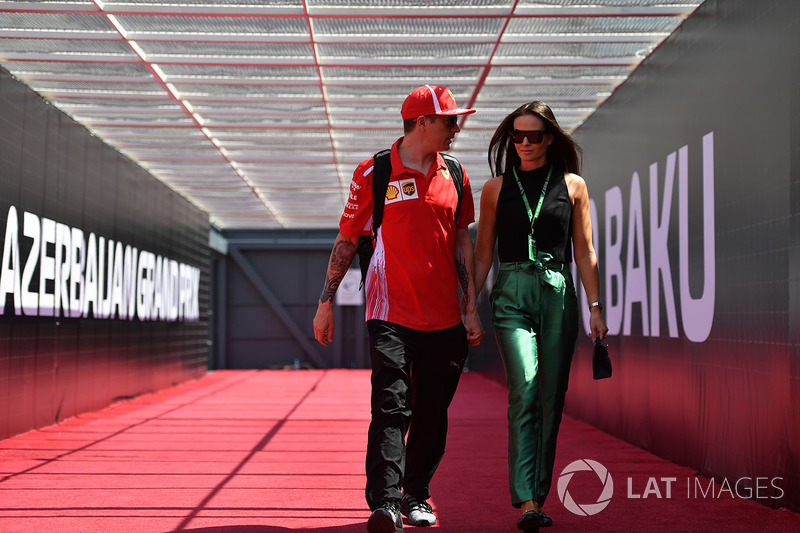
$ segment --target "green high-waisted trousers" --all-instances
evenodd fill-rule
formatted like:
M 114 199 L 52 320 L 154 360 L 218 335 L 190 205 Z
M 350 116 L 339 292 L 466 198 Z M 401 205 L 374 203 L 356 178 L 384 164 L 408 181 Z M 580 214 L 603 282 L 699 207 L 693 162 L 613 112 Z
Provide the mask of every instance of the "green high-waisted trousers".
M 576 292 L 569 267 L 540 252 L 537 261 L 502 262 L 491 296 L 495 334 L 505 367 L 509 392 L 509 481 L 512 504 L 516 507 L 529 500 L 544 504 L 552 482 L 557 435 L 565 401 L 570 368 L 578 332 L 578 316 Z

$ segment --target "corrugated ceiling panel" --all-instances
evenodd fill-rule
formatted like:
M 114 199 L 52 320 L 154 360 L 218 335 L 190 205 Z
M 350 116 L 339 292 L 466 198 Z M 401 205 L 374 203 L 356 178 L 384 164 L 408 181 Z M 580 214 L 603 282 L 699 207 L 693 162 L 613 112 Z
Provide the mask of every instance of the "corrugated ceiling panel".
M 167 34 L 178 34 L 183 33 L 201 35 L 215 34 L 242 35 L 252 34 L 265 35 L 308 35 L 308 27 L 303 18 L 265 17 L 187 16 L 131 15 L 118 15 L 117 17 L 123 27 L 132 32 L 157 32 Z
M 690 7 L 690 11 L 697 2 L 684 0 L 520 0 L 518 6 L 521 7 L 541 7 L 545 6 L 564 7 L 623 7 L 653 7 L 677 5 Z
M 81 14 L 23 13 L 4 12 L 0 18 L 0 29 L 17 30 L 51 30 L 55 32 L 71 31 L 76 32 L 106 32 L 114 36 L 118 35 L 116 31 L 103 15 L 95 14 Z
M 101 56 L 116 55 L 122 57 L 136 57 L 128 44 L 122 41 L 78 40 L 55 39 L 3 38 L 0 41 L 0 53 L 13 52 L 38 53 L 52 54 L 54 58 L 65 55 L 64 59 L 68 59 L 70 55 L 74 56 L 80 54 L 94 54 Z M 4 16 L 0 20 L 0 28 L 11 27 L 11 22 L 6 22 Z
M 173 42 L 143 41 L 138 44 L 148 56 L 158 56 L 158 60 L 163 61 L 167 60 L 174 61 L 184 60 L 192 62 L 204 60 L 212 62 L 215 58 L 224 65 L 229 61 L 239 59 L 248 59 L 256 63 L 263 63 L 283 59 L 293 59 L 294 61 L 313 64 L 313 52 L 311 44 L 303 43 L 262 43 L 190 42 Z
M 104 2 L 106 5 L 117 7 L 129 7 L 138 5 L 151 6 L 168 6 L 178 9 L 188 6 L 212 6 L 235 7 L 244 7 L 256 5 L 274 7 L 302 7 L 302 0 L 125 0 L 119 1 Z
M 419 86 L 419 79 L 436 79 L 439 84 L 460 85 L 468 85 L 473 86 L 480 76 L 482 71 L 480 67 L 448 67 L 444 66 L 428 67 L 407 67 L 397 66 L 387 67 L 378 66 L 371 68 L 345 67 L 322 67 L 321 72 L 326 83 L 341 82 L 346 85 L 351 85 L 365 82 L 371 85 L 378 84 L 382 79 L 395 83 L 399 80 L 403 83 Z
M 63 62 L 31 61 L 8 61 L 2 65 L 10 71 L 21 77 L 27 77 L 31 75 L 49 75 L 56 78 L 60 75 L 101 77 L 114 78 L 129 78 L 133 81 L 152 81 L 152 76 L 144 65 L 123 63 L 119 64 L 107 63 L 85 63 Z
M 593 43 L 500 43 L 495 56 L 495 60 L 502 58 L 512 57 L 527 58 L 532 61 L 538 58 L 571 58 L 576 64 L 580 64 L 581 59 L 594 58 L 608 58 L 623 57 L 642 58 L 650 53 L 652 46 L 649 42 L 631 42 L 607 43 L 601 42 Z
M 84 92 L 138 95 L 142 96 L 149 95 L 162 95 L 166 92 L 159 84 L 145 80 L 141 83 L 116 83 L 52 81 L 41 80 L 28 83 L 36 90 L 42 92 L 54 91 L 78 93 Z
M 491 70 L 489 77 L 524 81 L 532 79 L 552 79 L 556 81 L 566 78 L 590 80 L 596 78 L 606 79 L 611 78 L 616 78 L 616 82 L 622 81 L 629 75 L 633 68 L 632 66 L 535 66 L 531 67 L 519 66 L 511 66 L 499 67 L 495 66 Z
M 553 17 L 531 18 L 516 18 L 511 21 L 506 31 L 508 35 L 519 34 L 523 35 L 538 34 L 595 34 L 599 36 L 612 33 L 669 33 L 682 21 L 679 17 L 666 16 L 638 17 L 634 16 L 622 17 L 609 16 L 611 17 Z
M 605 99 L 611 92 L 601 90 L 595 86 L 545 87 L 533 87 L 524 83 L 516 85 L 488 85 L 484 87 L 478 98 L 478 102 L 489 100 L 512 101 L 523 103 L 534 99 L 547 100 L 554 102 L 565 100 L 595 101 Z
M 175 84 L 176 89 L 182 97 L 190 98 L 195 97 L 211 96 L 226 97 L 231 100 L 235 100 L 239 98 L 258 99 L 262 98 L 280 102 L 287 100 L 297 100 L 317 102 L 322 100 L 322 95 L 319 86 L 313 85 L 302 85 L 298 86 L 284 85 L 267 86 L 245 85 L 201 85 Z
M 198 80 L 214 78 L 216 83 L 241 82 L 256 80 L 277 80 L 286 81 L 311 80 L 318 84 L 318 75 L 316 69 L 312 67 L 294 67 L 272 66 L 268 67 L 246 66 L 200 65 L 175 65 L 168 64 L 160 66 L 168 81 L 174 78 L 194 78 Z
M 402 102 L 408 94 L 419 86 L 428 83 L 435 83 L 435 80 L 425 79 L 412 84 L 406 83 L 387 86 L 359 85 L 351 85 L 331 86 L 326 88 L 326 94 L 330 102 L 342 101 L 377 102 L 382 104 L 395 105 L 399 112 Z M 466 104 L 471 94 L 470 87 L 455 86 L 450 89 L 459 104 Z
M 311 21 L 316 37 L 328 36 L 337 37 L 350 37 L 352 41 L 347 39 L 343 42 L 355 42 L 367 36 L 374 42 L 382 42 L 387 36 L 399 36 L 408 40 L 411 34 L 415 40 L 424 41 L 430 37 L 437 41 L 446 37 L 460 37 L 452 40 L 464 40 L 465 36 L 496 39 L 503 25 L 503 19 L 499 18 L 321 18 Z
M 462 8 L 475 7 L 480 8 L 503 7 L 508 7 L 513 4 L 512 0 L 425 0 L 424 4 L 418 0 L 307 0 L 308 5 L 314 7 L 328 7 L 349 8 L 356 7 L 378 9 L 390 7 L 430 9 L 438 7 L 455 8 Z
M 532 98 L 550 103 L 564 129 L 575 129 L 699 2 L 676 0 L 435 0 L 197 0 L 52 1 L 0 2 L 12 8 L 0 13 L 0 63 L 94 132 L 211 214 L 212 223 L 220 227 L 336 227 L 355 165 L 403 135 L 399 108 L 408 92 L 425 83 L 448 85 L 461 106 L 473 105 L 479 112 L 463 118 L 451 152 L 467 164 L 475 196 L 489 175 L 486 160 L 487 141 L 504 115 Z
M 339 61 L 354 60 L 361 64 L 374 64 L 378 65 L 383 61 L 389 61 L 424 62 L 427 58 L 439 61 L 443 64 L 468 62 L 479 63 L 485 63 L 490 56 L 493 47 L 492 43 L 460 43 L 430 44 L 420 43 L 374 44 L 351 44 L 337 43 L 335 44 L 320 44 L 317 48 L 320 61 L 335 63 Z

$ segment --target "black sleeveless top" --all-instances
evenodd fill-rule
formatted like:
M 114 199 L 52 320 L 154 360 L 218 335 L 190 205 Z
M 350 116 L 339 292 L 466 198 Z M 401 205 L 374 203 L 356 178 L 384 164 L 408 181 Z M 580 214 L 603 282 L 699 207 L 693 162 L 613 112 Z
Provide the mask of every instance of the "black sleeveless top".
M 572 260 L 571 236 L 572 232 L 572 207 L 563 170 L 554 167 L 541 210 L 534 227 L 538 250 L 551 254 L 555 260 L 569 264 Z M 528 236 L 530 232 L 530 221 L 512 170 L 508 170 L 504 175 L 497 202 L 496 225 L 498 240 L 498 253 L 500 262 L 516 262 L 529 260 L 528 245 Z M 550 165 L 546 164 L 542 167 L 529 171 L 516 171 L 525 191 L 532 213 L 535 212 Z

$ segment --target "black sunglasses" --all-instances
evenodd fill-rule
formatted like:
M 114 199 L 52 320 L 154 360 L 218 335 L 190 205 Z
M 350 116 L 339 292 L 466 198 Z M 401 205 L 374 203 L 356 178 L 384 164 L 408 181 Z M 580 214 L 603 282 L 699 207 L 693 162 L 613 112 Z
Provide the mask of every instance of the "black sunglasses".
M 519 144 L 523 144 L 526 137 L 531 144 L 538 144 L 542 142 L 544 136 L 547 131 L 545 130 L 518 130 L 514 129 L 508 133 L 512 138 L 514 143 Z
M 458 115 L 428 115 L 428 117 L 435 118 L 442 118 L 447 120 L 447 124 L 450 128 L 454 127 L 457 123 L 458 119 Z

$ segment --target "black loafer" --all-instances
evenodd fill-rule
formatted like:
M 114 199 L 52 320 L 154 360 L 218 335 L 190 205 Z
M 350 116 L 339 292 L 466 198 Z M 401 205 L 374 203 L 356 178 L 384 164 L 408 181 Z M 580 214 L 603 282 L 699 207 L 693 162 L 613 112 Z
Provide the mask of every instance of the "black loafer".
M 553 522 L 553 520 L 547 515 L 542 511 L 539 511 L 538 516 L 539 514 L 539 523 L 540 527 L 548 527 L 552 526 Z
M 521 530 L 525 533 L 536 533 L 539 531 L 540 523 L 540 516 L 538 512 L 532 510 L 524 513 L 518 521 L 517 524 L 517 528 Z

